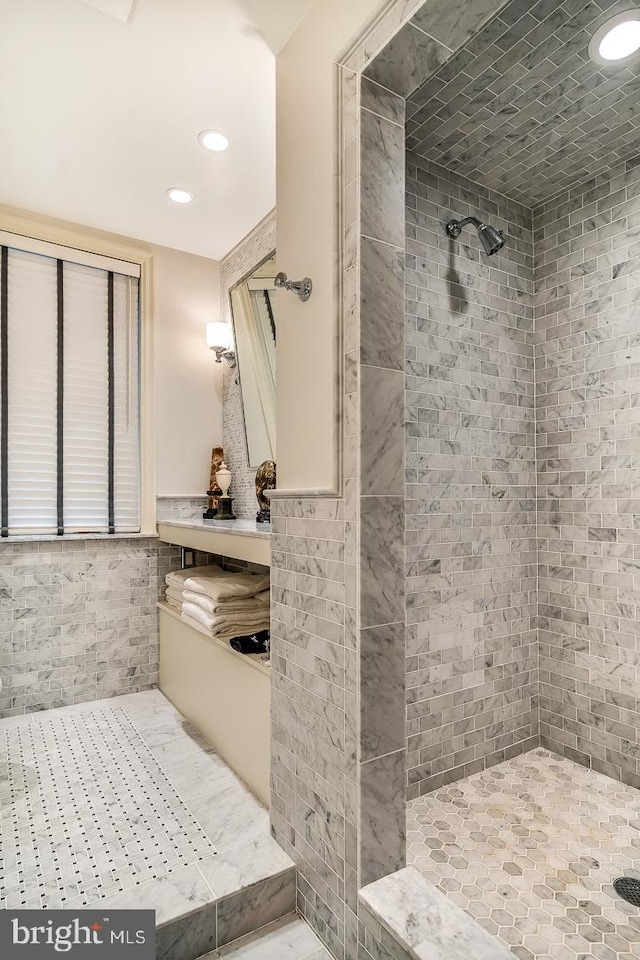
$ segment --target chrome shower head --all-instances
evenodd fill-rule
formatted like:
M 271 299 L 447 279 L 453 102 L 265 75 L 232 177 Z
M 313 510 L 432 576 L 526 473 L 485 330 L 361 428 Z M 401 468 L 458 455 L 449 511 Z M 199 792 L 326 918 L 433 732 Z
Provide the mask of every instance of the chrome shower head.
M 484 223 L 474 216 L 471 216 L 459 221 L 454 219 L 446 223 L 446 232 L 449 237 L 458 239 L 464 226 L 471 223 L 476 227 L 484 250 L 487 255 L 492 255 L 499 251 L 505 244 L 505 239 L 502 231 L 496 229 Z

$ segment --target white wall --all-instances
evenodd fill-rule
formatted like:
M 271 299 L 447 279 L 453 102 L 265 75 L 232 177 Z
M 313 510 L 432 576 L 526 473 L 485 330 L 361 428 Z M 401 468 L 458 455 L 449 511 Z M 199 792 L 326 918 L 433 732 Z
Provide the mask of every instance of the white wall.
M 154 360 L 155 402 L 156 491 L 158 495 L 202 495 L 208 485 L 211 447 L 222 442 L 222 424 L 221 369 L 205 342 L 205 323 L 220 318 L 220 268 L 218 262 L 165 247 L 146 244 L 139 241 L 10 207 L 0 205 L 0 223 L 8 230 L 28 232 L 32 235 L 72 245 L 81 243 L 83 238 L 95 238 L 97 247 L 132 247 L 153 257 Z
M 335 89 L 335 64 L 368 21 L 386 6 L 384 0 L 318 0 L 277 57 L 276 82 L 277 120 L 277 266 L 294 280 L 309 275 L 315 284 L 311 299 L 305 305 L 290 294 L 279 292 L 277 307 L 278 327 L 277 442 L 278 488 L 304 490 L 333 487 L 336 451 L 334 442 L 336 365 L 334 351 L 338 305 L 336 273 L 337 210 L 335 200 L 337 185 L 337 93 Z
M 222 444 L 222 365 L 215 362 L 215 357 L 205 344 L 205 324 L 220 317 L 220 274 L 218 262 L 159 246 L 152 246 L 155 280 L 155 356 L 157 495 L 202 496 L 208 487 L 212 446 Z

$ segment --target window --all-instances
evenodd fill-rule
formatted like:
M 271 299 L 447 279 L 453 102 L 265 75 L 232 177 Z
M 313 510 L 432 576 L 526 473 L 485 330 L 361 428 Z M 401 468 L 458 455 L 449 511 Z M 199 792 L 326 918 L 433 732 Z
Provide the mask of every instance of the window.
M 139 301 L 140 265 L 0 232 L 0 535 L 87 533 L 134 533 L 140 531 L 140 344 Z

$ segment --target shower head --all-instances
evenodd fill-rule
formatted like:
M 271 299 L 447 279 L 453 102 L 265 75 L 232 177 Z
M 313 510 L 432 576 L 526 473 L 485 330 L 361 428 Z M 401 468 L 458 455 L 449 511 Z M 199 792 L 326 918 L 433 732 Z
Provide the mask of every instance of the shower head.
M 446 232 L 449 237 L 458 239 L 464 226 L 471 223 L 476 227 L 484 250 L 487 255 L 492 255 L 499 251 L 505 244 L 505 240 L 502 231 L 496 229 L 484 223 L 474 216 L 471 216 L 459 221 L 454 219 L 446 223 Z

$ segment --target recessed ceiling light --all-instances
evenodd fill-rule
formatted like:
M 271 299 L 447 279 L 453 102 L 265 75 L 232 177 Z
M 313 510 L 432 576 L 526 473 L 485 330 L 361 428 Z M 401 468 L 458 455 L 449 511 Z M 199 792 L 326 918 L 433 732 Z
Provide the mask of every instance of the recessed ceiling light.
M 607 21 L 595 32 L 589 45 L 589 54 L 592 60 L 602 65 L 623 65 L 635 57 L 640 51 L 640 8 L 634 8 L 619 14 Z
M 178 204 L 189 204 L 193 199 L 193 194 L 182 188 L 171 188 L 166 191 L 166 193 L 169 199 Z
M 198 142 L 204 147 L 212 151 L 219 152 L 226 150 L 229 146 L 229 141 L 222 133 L 212 130 L 204 130 L 198 136 Z

